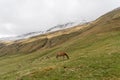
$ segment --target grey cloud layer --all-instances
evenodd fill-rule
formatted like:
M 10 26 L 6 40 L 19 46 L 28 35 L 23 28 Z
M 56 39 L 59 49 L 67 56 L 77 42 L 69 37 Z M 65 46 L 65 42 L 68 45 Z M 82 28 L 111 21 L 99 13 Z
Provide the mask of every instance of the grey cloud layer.
M 88 21 L 94 20 L 95 19 L 101 15 L 115 8 L 119 7 L 120 3 L 120 1 L 118 0 L 0 0 L 0 35 L 16 35 L 25 33 L 33 31 L 37 31 L 44 30 L 58 24 L 60 24 L 73 21 L 80 21 L 84 19 L 85 19 Z

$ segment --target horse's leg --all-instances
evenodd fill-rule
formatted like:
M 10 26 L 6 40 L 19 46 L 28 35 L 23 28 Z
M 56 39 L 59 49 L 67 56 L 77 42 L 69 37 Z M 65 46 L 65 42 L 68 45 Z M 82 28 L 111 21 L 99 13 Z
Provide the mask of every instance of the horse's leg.
M 57 60 L 58 59 L 58 55 L 56 55 Z
M 63 61 L 65 57 L 63 54 Z

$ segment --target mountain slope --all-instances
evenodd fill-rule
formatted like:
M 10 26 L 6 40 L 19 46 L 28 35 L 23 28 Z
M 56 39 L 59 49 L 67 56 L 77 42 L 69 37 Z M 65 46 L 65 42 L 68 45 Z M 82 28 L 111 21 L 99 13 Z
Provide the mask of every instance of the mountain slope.
M 51 32 L 60 30 L 72 27 L 80 24 L 84 24 L 86 22 L 77 23 L 69 22 L 69 23 L 58 25 L 53 27 L 49 29 L 44 31 L 40 31 L 32 32 L 20 35 L 16 36 L 8 37 L 0 38 L 0 41 L 4 42 L 9 41 L 13 41 L 26 39 L 37 36 L 44 34 L 50 33 Z
M 4 43 L 2 44 L 5 44 L 1 46 L 0 50 L 0 54 L 3 55 L 11 54 L 20 53 L 29 53 L 39 50 L 43 48 L 50 48 L 52 47 L 63 43 L 69 39 L 80 34 L 82 32 L 83 28 L 84 28 L 89 24 L 84 24 L 84 25 L 73 27 L 75 28 L 71 28 L 67 29 L 54 32 L 47 33 L 39 36 L 35 36 L 30 38 L 16 41 L 12 41 Z
M 119 18 L 120 9 L 116 9 L 118 10 L 114 10 L 111 12 L 106 14 L 95 21 L 92 22 L 88 24 L 82 25 L 83 27 L 77 26 L 73 28 L 68 29 L 50 33 L 32 38 L 27 40 L 22 40 L 15 42 L 3 44 L 1 44 L 2 46 L 7 45 L 8 45 L 6 49 L 5 46 L 3 51 L 11 50 L 11 45 L 14 46 L 23 44 L 25 46 L 22 48 L 17 48 L 24 51 L 27 53 L 34 48 L 38 50 L 32 51 L 32 54 L 22 54 L 8 55 L 1 57 L 0 58 L 0 71 L 1 71 L 0 75 L 0 79 L 3 80 L 119 80 L 120 78 L 120 63 L 119 65 L 120 59 L 120 30 L 119 32 L 120 26 L 120 16 Z M 64 51 L 67 52 L 70 57 L 69 61 L 65 59 L 63 60 L 62 58 L 58 60 L 55 57 L 55 53 L 60 51 Z M 44 43 L 45 40 L 47 43 L 45 42 L 44 47 L 40 48 L 38 47 L 34 47 L 40 45 L 40 43 Z M 113 16 L 117 16 L 114 19 Z M 28 48 L 28 51 L 25 49 Z M 1 51 L 3 48 L 0 49 Z

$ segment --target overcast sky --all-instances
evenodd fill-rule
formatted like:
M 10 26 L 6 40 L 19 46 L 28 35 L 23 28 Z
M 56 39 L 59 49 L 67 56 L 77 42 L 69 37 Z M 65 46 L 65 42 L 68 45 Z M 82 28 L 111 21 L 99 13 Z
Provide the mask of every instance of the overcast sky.
M 61 24 L 69 22 L 80 22 L 81 20 L 85 20 L 89 21 L 94 20 L 105 13 L 114 9 L 118 7 L 120 7 L 120 0 L 0 0 L 0 37 L 11 35 L 18 35 L 30 32 L 37 31 L 45 30 L 58 24 Z

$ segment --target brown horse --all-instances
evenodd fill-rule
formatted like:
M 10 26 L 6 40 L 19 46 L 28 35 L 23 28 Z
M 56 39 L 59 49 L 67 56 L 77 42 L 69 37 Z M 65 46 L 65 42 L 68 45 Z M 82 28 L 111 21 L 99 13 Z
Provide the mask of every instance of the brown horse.
M 65 55 L 67 58 L 68 60 L 69 58 L 69 57 L 66 52 L 58 52 L 56 56 L 57 60 L 59 58 L 57 57 L 62 57 L 63 55 L 63 59 Z

